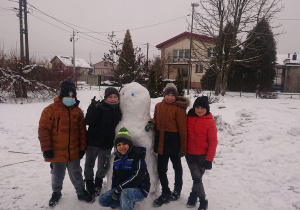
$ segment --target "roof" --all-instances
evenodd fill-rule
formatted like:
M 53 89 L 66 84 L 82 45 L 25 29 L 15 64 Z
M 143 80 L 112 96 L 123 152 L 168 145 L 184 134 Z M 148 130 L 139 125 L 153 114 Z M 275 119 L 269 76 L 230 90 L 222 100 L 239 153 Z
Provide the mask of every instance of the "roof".
M 184 36 L 188 36 L 186 35 L 190 36 L 191 34 L 190 32 L 184 32 L 176 36 L 161 43 L 155 46 L 160 49 L 161 48 L 165 45 L 178 39 L 179 38 L 180 38 Z M 194 39 L 195 38 L 204 40 L 213 41 L 216 39 L 214 38 L 203 35 L 195 34 L 193 33 L 192 35 Z
M 72 67 L 73 66 L 72 59 L 74 59 L 70 56 L 63 56 L 57 55 L 51 60 L 51 64 L 52 62 L 55 58 L 56 56 L 65 66 L 69 67 Z M 91 68 L 91 67 L 85 60 L 81 58 L 76 58 L 75 56 L 75 67 L 86 68 Z
M 300 60 L 299 58 L 300 54 L 295 53 L 293 54 L 289 54 L 291 55 L 285 54 L 277 54 L 277 61 L 276 63 L 280 65 L 289 65 L 293 64 L 300 65 Z M 293 60 L 293 55 L 297 54 L 295 55 L 297 55 L 296 60 Z M 283 62 L 287 59 L 291 59 L 289 61 Z

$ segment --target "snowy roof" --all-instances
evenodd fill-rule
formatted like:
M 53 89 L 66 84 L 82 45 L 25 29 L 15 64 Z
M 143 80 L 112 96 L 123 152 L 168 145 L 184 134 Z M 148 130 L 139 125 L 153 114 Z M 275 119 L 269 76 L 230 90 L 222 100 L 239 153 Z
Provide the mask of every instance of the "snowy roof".
M 281 65 L 290 64 L 300 64 L 300 58 L 299 60 L 300 53 L 288 53 L 291 55 L 285 54 L 277 54 L 277 63 Z M 293 55 L 295 54 L 297 55 L 296 60 L 293 60 Z M 283 62 L 287 59 L 290 59 L 290 61 Z
M 74 59 L 70 56 L 64 56 L 56 55 L 56 56 L 64 65 L 68 67 L 72 67 L 73 66 L 72 59 Z M 81 58 L 76 58 L 75 56 L 75 65 L 76 67 L 87 68 L 91 68 L 91 67 L 85 60 Z

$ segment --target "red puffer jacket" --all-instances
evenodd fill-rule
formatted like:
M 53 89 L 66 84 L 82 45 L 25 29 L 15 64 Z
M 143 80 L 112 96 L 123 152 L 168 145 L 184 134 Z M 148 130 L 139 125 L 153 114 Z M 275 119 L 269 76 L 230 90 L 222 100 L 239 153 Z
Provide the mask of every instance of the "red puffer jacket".
M 202 117 L 192 116 L 188 115 L 188 134 L 187 153 L 193 155 L 199 155 L 206 154 L 206 160 L 211 161 L 213 161 L 215 154 L 218 141 L 217 138 L 217 131 L 216 126 L 211 113 L 209 115 L 201 116 Z

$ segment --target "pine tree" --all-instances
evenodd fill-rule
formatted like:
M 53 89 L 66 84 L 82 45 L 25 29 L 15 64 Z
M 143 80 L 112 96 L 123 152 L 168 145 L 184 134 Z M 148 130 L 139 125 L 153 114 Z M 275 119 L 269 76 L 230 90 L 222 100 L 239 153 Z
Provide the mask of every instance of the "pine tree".
M 147 89 L 149 92 L 151 98 L 157 98 L 157 89 L 156 74 L 154 67 L 155 66 L 151 66 L 149 77 L 149 79 L 147 85 Z
M 125 36 L 123 43 L 122 50 L 119 58 L 118 67 L 118 73 L 121 79 L 122 79 L 122 83 L 128 83 L 132 82 L 135 78 L 137 69 L 135 61 L 135 54 L 131 37 L 129 30 L 127 30 Z
M 176 81 L 175 79 L 174 83 L 176 86 L 178 91 L 178 95 L 180 96 L 184 96 L 184 85 L 182 75 L 180 71 L 179 70 L 176 77 Z
M 164 90 L 163 82 L 163 78 L 160 76 L 157 81 L 157 93 L 158 95 L 156 96 L 162 96 L 163 94 L 163 88 Z
M 244 59 L 247 58 L 256 58 L 251 60 L 248 66 L 247 76 L 246 80 L 248 81 L 248 86 L 251 91 L 256 91 L 258 86 L 262 90 L 268 91 L 272 89 L 273 80 L 275 76 L 275 71 L 274 67 L 276 62 L 276 44 L 273 33 L 270 26 L 268 21 L 265 19 L 261 19 L 257 24 L 252 31 L 248 34 L 248 38 L 246 42 L 243 55 L 244 55 Z

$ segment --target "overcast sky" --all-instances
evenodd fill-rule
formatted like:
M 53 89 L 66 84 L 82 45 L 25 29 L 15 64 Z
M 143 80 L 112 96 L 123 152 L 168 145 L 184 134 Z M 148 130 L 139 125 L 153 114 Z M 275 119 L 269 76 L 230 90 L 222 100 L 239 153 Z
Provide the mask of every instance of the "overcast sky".
M 114 32 L 118 40 L 123 41 L 126 29 L 130 29 L 133 42 L 135 46 L 140 46 L 146 56 L 146 43 L 149 43 L 149 56 L 150 60 L 154 55 L 160 55 L 160 51 L 155 48 L 156 45 L 183 32 L 188 30 L 188 24 L 191 20 L 191 16 L 187 16 L 191 11 L 191 0 L 27 0 L 29 13 L 28 16 L 29 40 L 30 57 L 45 58 L 49 60 L 55 55 L 73 56 L 73 48 L 70 38 L 74 28 L 80 31 L 76 36 L 79 40 L 76 41 L 75 46 L 76 57 L 83 58 L 94 63 L 101 61 L 103 57 L 103 53 L 108 51 L 110 45 L 107 38 L 107 34 Z M 277 54 L 300 52 L 300 0 L 281 0 L 285 6 L 285 10 L 278 15 L 278 19 L 273 22 L 282 24 L 281 30 L 287 32 L 277 38 Z M 19 21 L 16 15 L 18 11 L 12 11 L 11 8 L 18 8 L 18 0 L 0 0 L 0 47 L 8 52 L 19 47 Z

